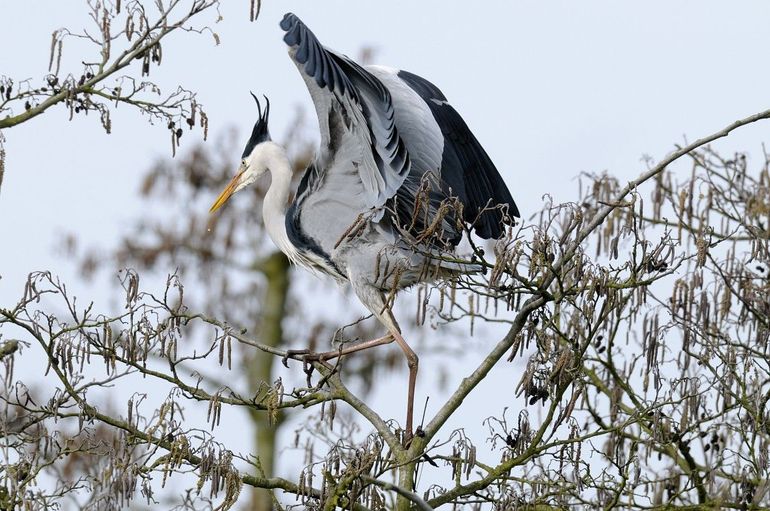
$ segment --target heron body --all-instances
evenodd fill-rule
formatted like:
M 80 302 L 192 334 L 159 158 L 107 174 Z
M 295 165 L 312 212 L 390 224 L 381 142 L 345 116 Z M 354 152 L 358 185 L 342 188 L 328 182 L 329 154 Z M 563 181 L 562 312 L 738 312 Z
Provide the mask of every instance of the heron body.
M 463 120 L 437 87 L 413 73 L 379 66 L 361 66 L 351 59 L 324 47 L 300 19 L 289 12 L 281 23 L 290 54 L 307 86 L 317 113 L 322 141 L 314 161 L 306 171 L 290 205 L 292 170 L 284 148 L 270 140 L 268 128 L 269 103 L 260 115 L 244 151 L 239 171 L 211 208 L 213 212 L 235 192 L 247 186 L 269 170 L 273 180 L 263 202 L 263 217 L 268 235 L 292 262 L 335 279 L 339 283 L 350 283 L 359 300 L 388 328 L 388 336 L 364 345 L 382 344 L 396 340 L 407 355 L 410 369 L 410 389 L 406 431 L 411 436 L 413 398 L 418 359 L 402 337 L 385 299 L 396 291 L 422 281 L 481 270 L 478 265 L 453 261 L 451 256 L 467 224 L 483 239 L 498 238 L 519 211 L 494 165 Z

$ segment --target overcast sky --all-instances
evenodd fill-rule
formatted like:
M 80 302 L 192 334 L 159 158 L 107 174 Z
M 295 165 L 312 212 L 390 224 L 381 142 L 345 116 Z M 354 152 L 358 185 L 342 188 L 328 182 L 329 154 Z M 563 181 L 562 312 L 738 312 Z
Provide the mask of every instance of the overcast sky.
M 630 2 L 604 1 L 392 1 L 266 0 L 258 22 L 248 22 L 247 2 L 226 2 L 222 9 L 224 20 L 214 27 L 223 42 L 217 47 L 209 35 L 175 35 L 164 45 L 164 64 L 150 76 L 169 92 L 179 84 L 196 91 L 211 120 L 211 139 L 233 124 L 246 134 L 255 120 L 249 89 L 272 98 L 271 132 L 281 135 L 298 105 L 312 108 L 305 86 L 285 52 L 278 21 L 290 9 L 307 23 L 324 44 L 354 57 L 362 47 L 374 47 L 377 63 L 409 70 L 434 81 L 463 115 L 500 170 L 525 216 L 540 208 L 545 193 L 561 201 L 577 199 L 577 174 L 607 170 L 626 181 L 643 169 L 642 156 L 659 159 L 687 137 L 691 140 L 718 130 L 734 120 L 770 107 L 769 2 L 663 1 Z M 28 123 L 6 131 L 7 170 L 0 196 L 0 276 L 0 306 L 10 306 L 20 295 L 28 272 L 48 268 L 79 287 L 72 264 L 54 250 L 62 232 L 75 232 L 85 244 L 106 246 L 130 225 L 130 220 L 143 205 L 136 200 L 139 178 L 156 159 L 171 157 L 167 131 L 124 108 L 114 118 L 114 134 L 104 135 L 96 119 L 79 117 L 69 123 L 64 107 L 57 107 Z M 42 77 L 47 69 L 51 31 L 62 26 L 75 30 L 88 25 L 84 0 L 2 0 L 0 7 L 0 73 L 17 79 Z M 719 146 L 725 150 L 746 149 L 760 162 L 760 143 L 770 132 L 770 123 L 750 126 Z M 193 137 L 186 134 L 181 148 L 190 147 Z M 94 288 L 88 295 L 98 297 L 106 291 Z
M 766 2 L 616 2 L 608 1 L 518 2 L 503 0 L 479 3 L 442 1 L 293 1 L 265 1 L 259 21 L 250 24 L 244 2 L 227 2 L 222 9 L 224 20 L 215 27 L 223 43 L 215 47 L 212 37 L 180 34 L 164 45 L 164 65 L 151 76 L 170 92 L 178 83 L 197 91 L 211 118 L 213 135 L 232 124 L 247 133 L 254 120 L 249 90 L 269 95 L 273 104 L 272 131 L 280 135 L 298 105 L 311 106 L 306 88 L 285 53 L 278 22 L 287 9 L 297 13 L 326 45 L 354 56 L 365 45 L 376 49 L 376 63 L 407 69 L 434 81 L 462 113 L 496 163 L 524 213 L 536 210 L 546 192 L 563 201 L 576 198 L 575 176 L 582 171 L 609 171 L 627 179 L 642 169 L 641 156 L 661 157 L 686 136 L 692 139 L 716 130 L 734 119 L 768 107 L 770 75 L 768 61 L 770 5 Z M 76 231 L 87 244 L 116 236 L 140 206 L 135 198 L 140 174 L 157 158 L 170 158 L 167 132 L 125 109 L 115 116 L 113 135 L 105 135 L 94 118 L 78 118 L 70 123 L 62 106 L 6 132 L 8 159 L 0 206 L 5 242 L 0 254 L 0 303 L 17 297 L 26 272 L 44 268 L 68 275 L 71 266 L 52 251 L 58 231 Z M 85 1 L 4 0 L 0 6 L 0 73 L 17 78 L 39 78 L 46 72 L 51 31 L 60 27 L 87 27 Z M 733 139 L 732 146 L 757 152 L 768 125 L 749 128 Z
M 311 106 L 306 89 L 285 52 L 278 23 L 287 9 L 298 14 L 326 45 L 354 56 L 364 46 L 374 47 L 378 63 L 415 71 L 436 83 L 462 113 L 499 168 L 524 213 L 536 210 L 546 192 L 563 201 L 576 198 L 575 176 L 582 171 L 609 171 L 627 179 L 642 169 L 641 156 L 661 157 L 686 136 L 692 139 L 716 130 L 734 119 L 768 107 L 770 76 L 768 61 L 770 5 L 766 2 L 614 2 L 610 1 L 516 2 L 504 0 L 479 3 L 438 1 L 292 1 L 266 2 L 258 22 L 248 22 L 245 2 L 228 2 L 222 9 L 224 20 L 215 27 L 223 43 L 215 47 L 212 37 L 181 34 L 164 46 L 164 65 L 151 77 L 170 92 L 178 83 L 197 91 L 210 116 L 213 135 L 232 124 L 247 132 L 254 120 L 249 90 L 269 95 L 273 102 L 272 131 L 280 135 L 298 105 Z M 139 206 L 136 199 L 139 175 L 157 158 L 170 158 L 167 132 L 125 109 L 115 117 L 113 135 L 105 135 L 94 118 L 78 118 L 70 123 L 62 106 L 6 132 L 8 160 L 0 204 L 6 248 L 0 251 L 0 302 L 16 297 L 26 272 L 44 267 L 67 275 L 71 267 L 52 252 L 57 231 L 76 231 L 86 242 L 109 239 L 119 233 Z M 46 72 L 51 31 L 59 27 L 79 28 L 88 25 L 84 1 L 3 0 L 0 10 L 0 73 L 17 78 L 38 78 Z M 733 139 L 732 146 L 757 152 L 768 125 L 752 126 Z

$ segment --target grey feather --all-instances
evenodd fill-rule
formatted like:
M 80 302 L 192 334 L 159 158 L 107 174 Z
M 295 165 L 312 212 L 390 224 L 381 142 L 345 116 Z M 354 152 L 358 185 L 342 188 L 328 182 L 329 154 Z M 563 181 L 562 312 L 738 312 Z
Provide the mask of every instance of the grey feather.
M 269 236 L 291 261 L 328 275 L 341 284 L 349 282 L 361 302 L 388 330 L 389 336 L 376 341 L 396 340 L 408 358 L 410 374 L 405 439 L 411 439 L 417 357 L 403 338 L 385 296 L 416 283 L 485 270 L 481 264 L 458 261 L 453 252 L 469 222 L 481 238 L 498 237 L 504 232 L 504 222 L 519 214 L 515 203 L 491 160 L 461 118 L 439 90 L 429 82 L 411 73 L 373 66 L 365 68 L 345 56 L 323 47 L 314 34 L 291 12 L 280 23 L 289 52 L 307 86 L 316 109 L 321 137 L 320 149 L 312 165 L 306 170 L 291 206 L 287 210 L 293 170 L 285 149 L 270 141 L 267 129 L 267 110 L 262 114 L 247 145 L 248 157 L 242 161 L 238 173 L 211 208 L 216 209 L 233 193 L 269 170 L 274 178 L 263 200 L 263 216 Z
M 286 32 L 284 40 L 289 47 L 289 52 L 306 82 L 316 107 L 321 133 L 321 152 L 319 159 L 329 164 L 335 163 L 330 161 L 338 152 L 348 153 L 352 159 L 346 163 L 355 163 L 368 205 L 372 207 L 380 207 L 393 196 L 408 175 L 410 164 L 409 156 L 395 126 L 393 102 L 389 92 L 376 77 L 350 59 L 323 47 L 313 33 L 295 15 L 288 13 L 280 24 Z M 333 120 L 345 129 L 337 136 L 332 136 L 329 125 Z
M 363 67 L 346 57 L 322 46 L 314 34 L 293 14 L 287 14 L 281 23 L 290 54 L 306 84 L 316 109 L 321 135 L 320 151 L 305 173 L 285 219 L 288 238 L 301 254 L 298 261 L 342 281 L 350 281 L 364 304 L 377 315 L 381 310 L 381 294 L 432 278 L 483 270 L 480 265 L 452 261 L 453 246 L 461 239 L 463 220 L 473 222 L 477 233 L 484 238 L 501 236 L 505 215 L 498 209 L 479 213 L 485 207 L 501 204 L 512 217 L 519 212 L 493 164 L 464 122 L 436 87 L 412 73 L 374 66 Z M 463 215 L 451 211 L 445 216 L 437 216 L 449 198 L 461 204 Z M 441 236 L 426 238 L 419 234 L 438 217 Z
M 502 226 L 507 214 L 509 218 L 520 217 L 519 211 L 496 167 L 457 111 L 449 104 L 446 98 L 438 88 L 427 80 L 407 71 L 399 71 L 398 76 L 422 98 L 432 113 L 444 136 L 444 147 L 441 166 L 441 177 L 465 205 L 465 221 L 472 224 L 477 234 L 483 238 L 498 238 L 502 233 Z

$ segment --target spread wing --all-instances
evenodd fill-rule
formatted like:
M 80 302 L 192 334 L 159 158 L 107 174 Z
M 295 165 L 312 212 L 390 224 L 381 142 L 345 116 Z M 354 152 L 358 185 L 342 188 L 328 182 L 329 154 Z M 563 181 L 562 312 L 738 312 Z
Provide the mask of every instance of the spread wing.
M 443 137 L 443 148 L 441 156 L 440 173 L 441 179 L 463 203 L 464 220 L 473 226 L 476 233 L 483 238 L 498 238 L 502 235 L 504 221 L 521 215 L 505 183 L 491 160 L 460 115 L 449 103 L 441 91 L 429 81 L 415 74 L 401 70 L 398 75 L 428 106 Z
M 321 145 L 316 167 L 321 170 L 314 179 L 324 179 L 323 172 L 356 173 L 362 190 L 335 190 L 339 195 L 363 193 L 363 204 L 369 207 L 379 207 L 396 194 L 410 172 L 410 157 L 396 128 L 393 102 L 390 93 L 376 77 L 350 59 L 323 47 L 309 28 L 295 14 L 287 13 L 279 26 L 286 32 L 284 40 L 289 47 L 289 54 L 297 66 L 309 90 L 317 112 L 321 135 Z M 312 190 L 312 183 L 302 189 Z

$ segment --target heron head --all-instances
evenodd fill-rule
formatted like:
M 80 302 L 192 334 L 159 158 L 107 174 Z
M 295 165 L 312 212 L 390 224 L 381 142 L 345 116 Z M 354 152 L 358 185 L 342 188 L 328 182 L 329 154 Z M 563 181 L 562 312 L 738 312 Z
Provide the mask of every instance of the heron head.
M 211 207 L 210 212 L 213 212 L 223 205 L 234 193 L 246 187 L 254 182 L 268 170 L 267 159 L 267 154 L 274 144 L 272 144 L 268 128 L 268 121 L 270 106 L 268 98 L 264 96 L 266 104 L 264 112 L 257 97 L 252 92 L 251 94 L 257 104 L 259 117 L 255 124 L 250 137 L 242 154 L 240 164 L 236 174 Z

